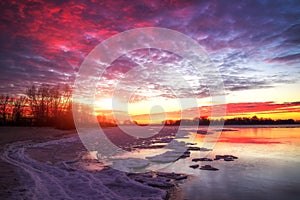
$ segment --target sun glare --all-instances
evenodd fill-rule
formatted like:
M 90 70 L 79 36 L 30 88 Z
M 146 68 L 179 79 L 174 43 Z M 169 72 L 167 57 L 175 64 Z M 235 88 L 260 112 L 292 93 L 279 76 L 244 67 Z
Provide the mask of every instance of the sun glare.
M 100 99 L 96 100 L 95 105 L 96 110 L 112 110 L 112 99 L 110 98 L 102 98 L 104 99 Z

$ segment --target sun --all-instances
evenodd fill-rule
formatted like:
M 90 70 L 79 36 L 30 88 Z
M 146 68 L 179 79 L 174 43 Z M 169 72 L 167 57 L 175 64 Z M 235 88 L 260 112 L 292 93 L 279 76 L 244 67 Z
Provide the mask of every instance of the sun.
M 98 110 L 112 110 L 112 99 L 110 98 L 102 98 L 95 101 L 95 108 Z

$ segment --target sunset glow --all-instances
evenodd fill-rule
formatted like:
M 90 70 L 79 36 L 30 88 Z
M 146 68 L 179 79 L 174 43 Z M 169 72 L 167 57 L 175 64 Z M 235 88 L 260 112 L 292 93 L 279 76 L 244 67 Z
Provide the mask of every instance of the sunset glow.
M 46 84 L 53 85 L 59 83 L 73 85 L 81 65 L 86 56 L 99 44 L 112 36 L 134 28 L 149 27 L 161 27 L 177 31 L 186 35 L 199 43 L 220 73 L 224 84 L 227 110 L 225 118 L 236 117 L 247 117 L 255 115 L 259 117 L 279 119 L 292 119 L 300 120 L 300 104 L 299 35 L 299 12 L 296 1 L 288 4 L 284 2 L 234 2 L 232 5 L 222 1 L 218 2 L 140 1 L 129 4 L 125 1 L 106 2 L 102 1 L 63 1 L 65 2 L 36 0 L 27 2 L 19 1 L 1 1 L 1 44 L 0 93 L 20 97 L 31 84 Z M 142 49 L 122 56 L 113 62 L 107 69 L 98 83 L 98 88 L 94 103 L 87 102 L 89 106 L 94 106 L 94 115 L 111 115 L 113 110 L 112 99 L 122 104 L 128 104 L 128 110 L 116 110 L 116 112 L 127 114 L 133 119 L 139 121 L 148 121 L 151 114 L 158 121 L 164 118 L 177 119 L 181 117 L 180 112 L 189 109 L 200 109 L 200 116 L 209 116 L 212 103 L 209 91 L 206 87 L 208 77 L 199 77 L 181 57 L 170 52 L 154 49 Z M 156 73 L 167 73 L 158 70 L 157 64 L 164 66 L 170 71 L 178 69 L 190 87 L 179 86 L 176 92 L 162 86 L 164 82 L 171 83 L 178 79 L 175 75 L 172 80 L 163 80 L 158 76 L 152 75 Z M 138 85 L 139 87 L 132 96 L 131 100 L 127 102 L 114 98 L 113 93 L 117 84 L 124 80 L 123 84 L 129 89 Z M 178 99 L 189 98 L 190 88 L 197 94 L 198 108 L 178 105 Z M 129 74 L 136 68 L 146 68 L 140 73 L 151 74 L 147 81 L 138 82 L 138 77 Z M 147 68 L 143 65 L 150 63 L 155 65 Z
M 0 0 L 0 199 L 50 199 L 87 200 L 91 199 L 108 200 L 147 200 L 151 199 L 162 200 L 211 200 L 300 199 L 300 0 L 75 0 Z

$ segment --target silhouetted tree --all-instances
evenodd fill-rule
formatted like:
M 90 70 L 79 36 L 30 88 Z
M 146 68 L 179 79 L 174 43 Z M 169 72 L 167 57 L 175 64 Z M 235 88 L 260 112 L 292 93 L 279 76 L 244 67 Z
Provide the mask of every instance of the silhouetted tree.
M 215 120 L 210 120 L 206 117 L 203 117 L 199 118 L 199 125 L 208 125 L 211 123 L 215 124 L 219 124 L 221 122 L 225 124 L 226 125 L 263 125 L 290 124 L 295 124 L 300 122 L 300 121 L 296 121 L 292 119 L 280 120 L 273 120 L 269 118 L 259 118 L 256 116 L 254 116 L 250 118 L 246 117 L 240 118 L 242 117 L 238 117 L 224 120 L 225 119 Z M 166 120 L 162 122 L 164 124 L 168 126 L 177 126 L 181 124 L 182 125 L 190 125 L 195 124 L 197 118 L 192 119 L 194 120 L 183 119 L 179 120 Z
M 9 99 L 10 99 L 8 95 L 1 95 L 0 98 L 0 112 L 3 125 L 4 124 L 8 123 L 7 122 L 8 109 L 9 103 Z
M 13 106 L 12 117 L 13 124 L 17 125 L 21 125 L 21 119 L 23 116 L 23 110 L 26 102 L 26 98 L 25 96 L 21 96 L 20 98 L 13 99 L 12 104 L 13 102 Z
M 51 86 L 44 84 L 39 87 L 33 85 L 26 90 L 26 94 L 29 100 L 28 99 L 31 110 L 31 114 L 37 122 L 37 125 L 42 126 L 54 126 L 65 129 L 69 129 L 67 127 L 73 128 L 74 126 L 72 112 L 72 100 L 71 102 L 72 91 L 71 87 L 67 85 L 61 85 Z

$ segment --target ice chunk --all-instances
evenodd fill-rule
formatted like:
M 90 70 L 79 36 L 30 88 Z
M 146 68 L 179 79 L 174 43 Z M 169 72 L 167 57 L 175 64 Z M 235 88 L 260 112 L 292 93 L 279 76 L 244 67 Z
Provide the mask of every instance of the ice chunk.
M 118 170 L 128 172 L 132 172 L 136 170 L 145 168 L 149 165 L 149 161 L 144 159 L 134 158 L 129 158 L 125 159 L 121 159 L 115 160 L 113 162 L 113 168 Z

